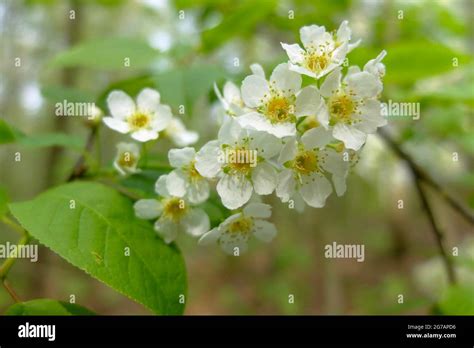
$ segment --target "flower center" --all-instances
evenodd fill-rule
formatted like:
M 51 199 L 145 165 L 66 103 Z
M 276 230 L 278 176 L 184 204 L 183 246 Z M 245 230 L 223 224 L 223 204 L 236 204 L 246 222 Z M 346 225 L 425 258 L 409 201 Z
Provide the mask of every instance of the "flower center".
M 122 167 L 133 167 L 136 163 L 136 158 L 129 152 L 123 152 L 120 156 L 118 160 L 118 164 Z
M 195 160 L 193 160 L 187 168 L 188 177 L 189 177 L 191 181 L 195 182 L 199 181 L 204 178 L 200 175 L 200 174 L 195 167 Z
M 224 172 L 228 173 L 237 174 L 248 175 L 256 164 L 257 159 L 257 155 L 255 150 L 251 150 L 245 147 L 240 147 L 238 146 L 234 148 L 226 150 L 226 158 L 225 160 L 227 165 L 224 169 Z
M 247 235 L 251 232 L 254 224 L 253 219 L 250 217 L 242 217 L 238 219 L 229 224 L 228 228 L 228 232 L 232 234 L 236 234 Z
M 273 96 L 268 102 L 266 108 L 266 115 L 269 120 L 273 123 L 280 123 L 287 122 L 291 121 L 293 114 L 293 106 L 287 98 L 280 96 Z
M 293 163 L 293 167 L 298 173 L 302 174 L 307 175 L 315 171 L 319 171 L 318 160 L 318 154 L 314 151 L 308 150 L 304 150 L 297 153 Z
M 135 130 L 144 128 L 148 126 L 151 120 L 149 115 L 145 113 L 139 112 L 137 112 L 128 117 L 127 121 L 132 129 Z
M 350 123 L 352 122 L 351 118 L 352 114 L 356 111 L 356 103 L 348 95 L 342 94 L 343 95 L 338 95 L 332 98 L 329 102 L 330 124 L 333 125 L 339 122 Z
M 313 72 L 317 73 L 322 71 L 329 66 L 330 59 L 327 53 L 320 54 L 316 53 L 309 53 L 305 58 L 305 64 L 308 69 Z
M 163 215 L 177 223 L 183 216 L 186 213 L 187 209 L 186 204 L 185 206 L 185 201 L 181 199 L 178 197 L 173 197 L 168 199 L 164 202 Z

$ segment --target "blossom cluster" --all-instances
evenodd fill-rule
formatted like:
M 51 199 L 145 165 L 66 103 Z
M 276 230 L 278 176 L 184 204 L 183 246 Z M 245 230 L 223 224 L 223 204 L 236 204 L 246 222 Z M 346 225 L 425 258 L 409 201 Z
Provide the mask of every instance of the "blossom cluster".
M 307 205 L 314 208 L 322 208 L 333 191 L 340 197 L 346 190 L 346 178 L 369 134 L 386 124 L 386 119 L 381 116 L 379 97 L 383 87 L 382 80 L 385 70 L 382 60 L 386 53 L 382 52 L 363 67 L 350 66 L 343 72 L 348 53 L 359 45 L 360 41 L 352 42 L 348 22 L 344 21 L 336 32 L 327 32 L 324 26 L 311 25 L 300 28 L 301 45 L 281 43 L 288 56 L 288 62 L 277 65 L 268 78 L 259 63 L 250 66 L 252 73 L 243 80 L 240 87 L 229 81 L 225 83 L 222 92 L 215 88 L 224 116 L 216 139 L 208 142 L 197 151 L 192 147 L 173 149 L 167 154 L 173 170 L 169 174 L 160 176 L 155 187 L 160 198 L 139 200 L 135 204 L 136 216 L 146 219 L 158 219 L 155 224 L 156 231 L 169 243 L 182 231 L 200 237 L 199 244 L 217 243 L 229 254 L 238 255 L 246 250 L 248 240 L 254 236 L 265 242 L 271 241 L 276 234 L 276 226 L 265 220 L 271 216 L 271 206 L 260 201 L 260 196 L 275 194 L 283 202 L 289 202 L 300 211 Z M 187 146 L 197 141 L 197 134 L 186 130 L 181 122 L 173 116 L 169 107 L 160 103 L 159 92 L 145 88 L 137 97 L 136 103 L 122 91 L 112 91 L 107 99 L 112 116 L 104 118 L 105 125 L 121 133 L 130 133 L 133 139 L 144 142 L 156 139 L 160 132 L 172 134 L 178 146 Z M 209 198 L 211 187 L 214 183 L 223 205 L 234 213 L 217 227 L 210 229 L 209 218 L 199 205 Z M 137 145 L 120 143 L 115 167 L 123 174 L 136 173 L 139 151 Z M 303 85 L 303 75 L 308 76 L 311 83 Z

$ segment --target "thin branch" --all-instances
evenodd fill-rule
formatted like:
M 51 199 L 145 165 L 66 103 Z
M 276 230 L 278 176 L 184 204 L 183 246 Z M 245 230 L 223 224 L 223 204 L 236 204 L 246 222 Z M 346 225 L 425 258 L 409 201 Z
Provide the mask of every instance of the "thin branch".
M 3 285 L 6 290 L 15 302 L 20 303 L 18 302 L 22 302 L 21 300 L 13 289 L 9 284 L 6 279 L 3 279 L 2 282 Z
M 432 228 L 433 233 L 440 253 L 448 275 L 449 282 L 452 284 L 456 284 L 456 276 L 453 264 L 451 259 L 446 251 L 444 244 L 444 236 L 436 221 L 433 211 L 430 206 L 427 198 L 422 186 L 421 180 L 419 178 L 415 178 L 414 183 L 421 201 L 423 207 L 427 215 Z
M 429 174 L 415 162 L 413 158 L 400 147 L 391 137 L 386 131 L 379 129 L 378 133 L 395 153 L 399 157 L 407 163 L 416 179 L 425 182 L 438 192 L 443 199 L 456 211 L 461 215 L 469 222 L 474 225 L 474 213 L 452 197 L 445 189 L 432 178 L 430 174 Z
M 98 126 L 94 125 L 91 129 L 87 139 L 85 147 L 82 154 L 77 161 L 70 174 L 66 182 L 70 182 L 81 177 L 85 174 L 87 170 L 87 166 L 85 164 L 86 154 L 91 152 L 93 147 L 95 138 L 98 131 Z

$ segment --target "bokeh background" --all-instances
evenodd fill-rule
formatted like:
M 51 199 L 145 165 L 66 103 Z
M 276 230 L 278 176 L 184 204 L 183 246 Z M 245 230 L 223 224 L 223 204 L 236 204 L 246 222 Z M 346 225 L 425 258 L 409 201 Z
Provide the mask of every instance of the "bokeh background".
M 472 57 L 474 52 L 474 0 L 445 0 L 396 1 L 384 0 L 307 1 L 199 0 L 157 1 L 0 0 L 1 61 L 0 116 L 25 133 L 37 136 L 34 144 L 5 144 L 0 147 L 0 183 L 14 202 L 29 199 L 49 187 L 64 181 L 79 155 L 75 145 L 64 149 L 49 146 L 40 136 L 52 132 L 62 132 L 79 145 L 87 137 L 88 128 L 82 119 L 54 117 L 54 104 L 59 101 L 94 101 L 105 111 L 105 97 L 112 88 L 122 88 L 133 95 L 145 85 L 158 87 L 164 103 L 171 105 L 176 116 L 180 105 L 185 105 L 185 114 L 180 116 L 189 128 L 200 132 L 198 147 L 215 136 L 218 128 L 215 96 L 211 88 L 215 81 L 220 87 L 226 79 L 239 84 L 253 62 L 260 62 L 269 74 L 275 65 L 287 59 L 279 42 L 299 42 L 299 27 L 311 24 L 325 25 L 328 30 L 336 30 L 342 20 L 348 19 L 355 38 L 364 40 L 349 56 L 350 64 L 362 65 L 383 49 L 387 51 L 383 100 L 421 103 L 420 120 L 404 117 L 390 119 L 388 128 L 406 152 L 458 201 L 472 211 L 474 207 L 474 70 Z M 177 242 L 186 258 L 189 287 L 186 314 L 474 314 L 474 228 L 432 189 L 426 189 L 437 222 L 445 235 L 448 253 L 459 247 L 459 256 L 453 257 L 458 277 L 457 286 L 449 286 L 429 220 L 420 203 L 410 172 L 377 135 L 372 135 L 362 152 L 360 161 L 349 177 L 347 193 L 342 197 L 331 196 L 324 209 L 308 209 L 301 215 L 272 197 L 264 199 L 274 207 L 273 220 L 279 231 L 277 238 L 268 245 L 253 241 L 247 254 L 238 258 L 228 257 L 217 247 L 199 247 L 194 239 L 182 235 Z M 75 268 L 45 248 L 40 248 L 38 264 L 19 259 L 8 277 L 22 299 L 51 298 L 68 301 L 73 293 L 77 302 L 101 314 L 150 314 L 147 310 Z M 334 243 L 365 244 L 365 261 L 324 259 L 324 245 Z M 111 168 L 116 142 L 127 138 L 104 128 L 100 132 L 100 146 L 95 149 L 103 166 Z M 154 172 L 150 170 L 125 182 L 131 187 L 152 185 Z M 172 143 L 161 139 L 151 151 L 157 159 L 164 158 Z M 16 241 L 16 233 L 0 224 L 0 243 Z M 0 312 L 13 302 L 2 287 L 0 293 Z M 212 216 L 214 223 L 223 217 L 218 208 Z M 13 158 L 16 151 L 22 152 L 22 162 L 14 162 Z M 124 51 L 130 58 L 130 67 L 123 66 Z M 21 67 L 15 67 L 15 58 L 21 58 Z M 404 200 L 404 209 L 398 209 L 398 200 Z M 404 303 L 398 303 L 399 294 L 404 294 Z M 289 294 L 294 295 L 294 303 L 288 302 Z

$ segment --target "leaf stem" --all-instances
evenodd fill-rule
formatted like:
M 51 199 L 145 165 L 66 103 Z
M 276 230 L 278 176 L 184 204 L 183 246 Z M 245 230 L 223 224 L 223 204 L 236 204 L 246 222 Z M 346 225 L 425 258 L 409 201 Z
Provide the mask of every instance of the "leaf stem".
M 15 302 L 20 303 L 18 302 L 22 302 L 21 300 L 13 289 L 9 284 L 6 279 L 3 279 L 2 282 L 3 285 L 6 290 Z

